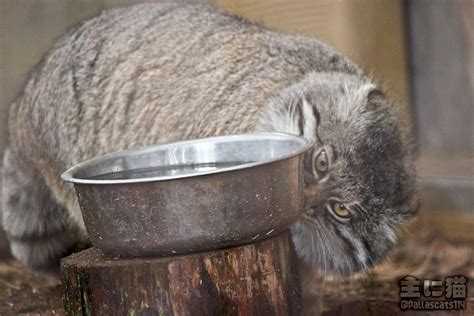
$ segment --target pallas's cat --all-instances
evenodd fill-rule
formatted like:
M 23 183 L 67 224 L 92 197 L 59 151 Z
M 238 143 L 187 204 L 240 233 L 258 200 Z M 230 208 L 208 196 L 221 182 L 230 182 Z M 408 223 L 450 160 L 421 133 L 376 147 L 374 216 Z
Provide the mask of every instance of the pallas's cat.
M 61 173 L 78 162 L 109 152 L 172 141 L 255 131 L 280 132 L 302 135 L 316 143 L 305 159 L 305 212 L 300 221 L 292 227 L 293 239 L 298 256 L 306 265 L 344 275 L 369 268 L 381 259 L 395 242 L 397 229 L 414 215 L 416 207 L 414 172 L 410 147 L 396 109 L 381 90 L 360 68 L 329 46 L 315 40 L 299 36 L 280 34 L 204 5 L 143 4 L 108 11 L 75 27 L 58 42 L 35 69 L 21 94 L 12 105 L 9 118 L 9 145 L 4 156 L 3 201 L 3 224 L 9 238 L 13 255 L 26 265 L 39 269 L 53 266 L 79 242 L 87 241 L 87 235 L 73 187 L 60 180 Z

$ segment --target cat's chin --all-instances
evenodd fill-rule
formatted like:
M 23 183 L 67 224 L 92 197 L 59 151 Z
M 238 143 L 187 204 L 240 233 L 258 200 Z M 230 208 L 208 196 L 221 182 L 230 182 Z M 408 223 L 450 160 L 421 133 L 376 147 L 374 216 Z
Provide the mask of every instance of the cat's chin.
M 351 254 L 345 252 L 346 246 L 341 240 L 332 237 L 330 231 L 325 228 L 324 223 L 320 223 L 316 217 L 309 215 L 305 212 L 301 217 L 299 221 L 293 225 L 291 229 L 293 238 L 293 241 L 300 265 L 306 267 L 305 270 L 313 272 L 329 278 L 348 278 L 356 274 L 367 272 L 367 267 L 353 261 Z

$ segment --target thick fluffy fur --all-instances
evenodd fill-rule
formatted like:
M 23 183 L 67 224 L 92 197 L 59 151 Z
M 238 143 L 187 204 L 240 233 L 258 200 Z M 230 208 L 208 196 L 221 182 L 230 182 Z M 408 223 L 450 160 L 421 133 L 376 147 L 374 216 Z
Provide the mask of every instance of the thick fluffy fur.
M 338 153 L 326 178 L 318 179 L 313 173 L 312 154 L 307 157 L 307 215 L 294 228 L 294 239 L 298 252 L 305 262 L 344 273 L 368 267 L 384 255 L 394 240 L 396 227 L 410 216 L 414 203 L 411 159 L 395 114 L 383 96 L 357 66 L 327 45 L 304 37 L 279 34 L 203 5 L 145 4 L 108 11 L 79 25 L 62 38 L 38 66 L 11 109 L 9 121 L 10 143 L 4 159 L 3 224 L 11 241 L 12 253 L 27 265 L 41 268 L 54 263 L 77 242 L 87 237 L 73 188 L 60 180 L 60 174 L 74 164 L 98 155 L 123 149 L 177 140 L 253 131 L 278 131 L 301 134 L 316 141 L 315 153 L 325 145 L 331 154 Z M 333 194 L 349 203 L 360 204 L 360 209 L 351 223 L 337 223 L 322 207 Z M 370 94 L 378 96 L 380 100 L 371 100 Z

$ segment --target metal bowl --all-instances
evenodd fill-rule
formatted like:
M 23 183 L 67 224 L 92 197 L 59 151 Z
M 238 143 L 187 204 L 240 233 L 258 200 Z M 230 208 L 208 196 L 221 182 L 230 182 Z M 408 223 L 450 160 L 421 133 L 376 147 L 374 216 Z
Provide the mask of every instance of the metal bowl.
M 285 134 L 269 133 L 259 133 L 217 137 L 173 143 L 119 152 L 95 158 L 72 167 L 61 176 L 63 180 L 74 183 L 87 231 L 93 244 L 106 253 L 118 256 L 140 256 L 181 254 L 239 245 L 267 238 L 286 229 L 298 219 L 302 208 L 303 180 L 302 169 L 304 153 L 313 145 L 303 138 Z

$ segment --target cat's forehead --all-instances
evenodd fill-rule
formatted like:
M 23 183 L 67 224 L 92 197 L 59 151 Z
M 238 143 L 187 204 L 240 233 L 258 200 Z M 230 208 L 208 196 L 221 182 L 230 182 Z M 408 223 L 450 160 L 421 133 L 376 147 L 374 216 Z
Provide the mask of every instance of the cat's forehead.
M 414 172 L 410 149 L 399 123 L 390 113 L 381 114 L 373 113 L 371 117 L 366 118 L 364 122 L 355 127 L 348 125 L 342 132 L 336 128 L 333 137 L 333 144 L 338 153 L 338 158 L 340 162 L 341 172 L 351 177 L 356 184 L 353 191 L 360 198 L 373 204 L 377 201 L 389 207 L 402 204 L 401 195 L 409 200 L 410 191 L 406 185 L 413 182 Z M 332 135 L 328 135 L 328 141 Z
M 348 159 L 346 164 L 347 168 L 357 179 L 361 185 L 358 193 L 371 200 L 371 204 L 376 204 L 377 201 L 387 207 L 395 207 L 403 202 L 403 198 L 398 198 L 403 195 L 408 201 L 409 197 L 408 188 L 413 179 L 413 172 L 406 146 L 395 134 L 393 137 L 386 137 L 382 139 L 372 137 L 364 141 L 360 141 L 355 147 L 355 154 Z
M 376 119 L 377 113 L 368 110 L 368 97 L 369 92 L 376 88 L 375 84 L 368 82 L 357 82 L 340 80 L 340 82 L 323 84 L 317 88 L 313 89 L 308 97 L 313 106 L 319 111 L 321 119 L 321 128 L 325 130 L 324 132 L 332 133 L 336 136 L 345 137 L 353 135 L 359 136 L 364 130 L 366 126 Z

